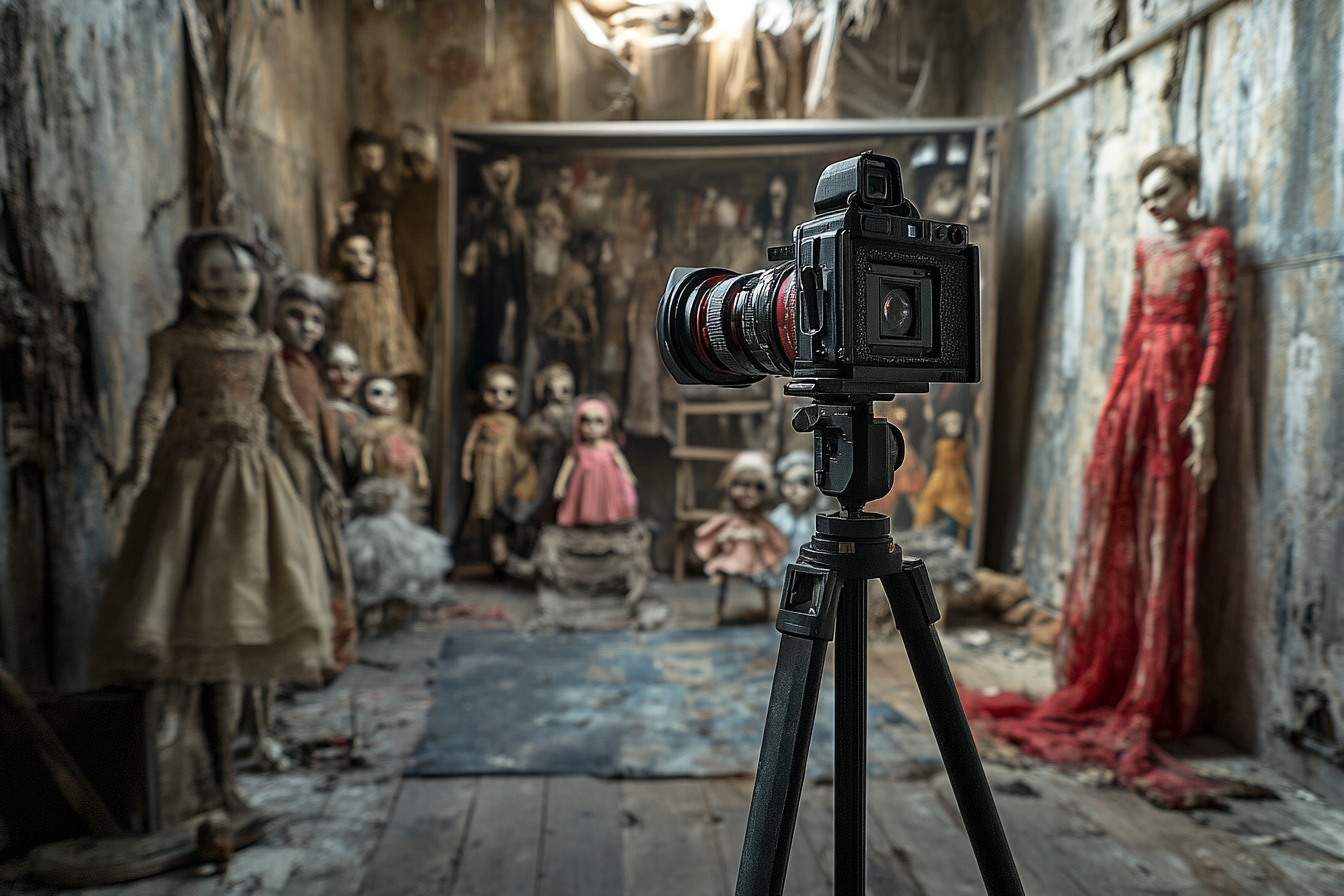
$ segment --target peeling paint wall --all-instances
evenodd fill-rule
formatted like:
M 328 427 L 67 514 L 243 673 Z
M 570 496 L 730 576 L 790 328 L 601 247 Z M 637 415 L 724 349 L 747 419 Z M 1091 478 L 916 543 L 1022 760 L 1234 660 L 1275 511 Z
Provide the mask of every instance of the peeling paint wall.
M 1203 197 L 1213 220 L 1233 230 L 1240 270 L 1233 337 L 1217 389 L 1217 448 L 1220 476 L 1212 494 L 1200 585 L 1200 619 L 1206 659 L 1205 723 L 1236 742 L 1270 756 L 1324 789 L 1344 793 L 1344 769 L 1320 757 L 1344 746 L 1344 434 L 1338 414 L 1344 394 L 1344 33 L 1340 4 L 1331 0 L 1235 0 L 1091 85 L 1015 124 L 1006 187 L 999 345 L 1024 351 L 999 351 L 988 559 L 1000 566 L 1021 568 L 1043 600 L 1057 604 L 1071 559 L 1085 462 L 1115 357 L 1128 300 L 1135 240 L 1153 225 L 1141 216 L 1134 173 L 1141 159 L 1164 142 L 1193 144 L 1204 158 Z M 967 80 L 963 113 L 1008 113 L 1020 102 L 1086 69 L 1114 44 L 1183 14 L 1192 4 L 1170 0 L 1107 0 L 1095 3 L 1031 0 L 1003 4 L 969 0 L 967 56 L 988 63 Z
M 0 657 L 33 690 L 71 690 L 86 686 L 89 626 L 120 541 L 129 499 L 107 506 L 106 484 L 129 458 L 130 425 L 147 370 L 146 336 L 171 321 L 178 303 L 175 246 L 191 224 L 192 188 L 187 170 L 193 118 L 188 87 L 188 58 L 178 0 L 0 0 L 0 427 L 5 449 L 0 458 Z M 344 180 L 347 93 L 345 1 L 243 3 L 229 64 L 239 76 L 228 106 L 243 203 L 261 216 L 295 266 L 313 268 Z

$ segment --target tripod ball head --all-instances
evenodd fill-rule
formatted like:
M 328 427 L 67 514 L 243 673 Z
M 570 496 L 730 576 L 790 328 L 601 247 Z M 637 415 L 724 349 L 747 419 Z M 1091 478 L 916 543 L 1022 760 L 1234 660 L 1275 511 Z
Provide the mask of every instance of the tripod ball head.
M 903 461 L 905 452 L 904 441 L 898 429 L 885 420 L 873 418 L 871 402 L 832 404 L 819 401 L 795 411 L 792 422 L 796 432 L 813 432 L 816 485 L 825 494 L 835 497 L 846 511 L 857 511 L 870 501 L 883 497 L 891 490 L 895 471 Z

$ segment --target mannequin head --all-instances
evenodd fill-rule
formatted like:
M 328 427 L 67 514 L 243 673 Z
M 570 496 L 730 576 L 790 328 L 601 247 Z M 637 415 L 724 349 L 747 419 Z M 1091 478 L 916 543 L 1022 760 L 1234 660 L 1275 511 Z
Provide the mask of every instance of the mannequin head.
M 1142 205 L 1164 231 L 1179 231 L 1185 229 L 1199 216 L 1197 208 L 1192 208 L 1196 203 L 1200 186 L 1200 158 L 1194 153 L 1181 145 L 1169 144 L 1147 157 L 1139 167 L 1138 177 Z
M 515 367 L 503 364 L 492 364 L 483 371 L 481 378 L 481 399 L 488 411 L 499 412 L 511 411 L 517 403 L 519 396 L 519 376 Z
M 350 344 L 341 340 L 335 340 L 327 347 L 325 359 L 325 373 L 329 393 L 332 397 L 350 401 L 354 400 L 360 384 L 362 375 L 360 360 L 356 352 Z
M 395 381 L 388 377 L 380 375 L 371 375 L 363 381 L 360 389 L 362 404 L 371 416 L 378 417 L 395 416 L 400 410 L 399 392 Z
M 720 477 L 719 484 L 726 505 L 740 512 L 750 513 L 759 512 L 764 504 L 775 497 L 775 486 L 773 469 L 769 457 L 762 452 L 746 451 L 739 453 L 727 466 Z
M 814 507 L 819 492 L 815 485 L 814 458 L 813 451 L 791 451 L 777 462 L 776 469 L 779 479 L 779 494 L 795 515 L 805 513 Z
M 348 228 L 337 235 L 334 243 L 336 264 L 348 282 L 368 282 L 373 280 L 377 269 L 377 263 L 374 242 L 371 236 L 361 230 Z

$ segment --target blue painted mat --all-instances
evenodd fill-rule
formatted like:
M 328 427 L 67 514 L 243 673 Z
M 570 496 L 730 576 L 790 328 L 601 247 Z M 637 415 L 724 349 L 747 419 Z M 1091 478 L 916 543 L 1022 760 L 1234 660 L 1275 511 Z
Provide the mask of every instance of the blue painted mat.
M 468 632 L 451 635 L 444 643 L 432 688 L 433 702 L 410 775 L 565 774 L 643 778 L 750 774 L 755 772 L 780 635 L 773 627 L 761 625 L 687 631 L 574 633 L 530 637 L 510 632 Z M 880 777 L 896 776 L 912 762 L 897 741 L 915 730 L 909 720 L 887 704 L 869 703 L 868 774 Z M 834 690 L 826 672 L 809 759 L 809 778 L 822 780 L 832 775 Z

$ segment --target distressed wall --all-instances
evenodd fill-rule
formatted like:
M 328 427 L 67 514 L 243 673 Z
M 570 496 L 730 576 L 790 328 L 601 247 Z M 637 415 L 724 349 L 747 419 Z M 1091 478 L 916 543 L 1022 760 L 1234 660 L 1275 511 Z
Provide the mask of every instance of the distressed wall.
M 130 499 L 107 506 L 106 484 L 129 458 L 130 422 L 145 379 L 147 334 L 171 322 L 178 301 L 174 251 L 199 205 L 187 170 L 196 122 L 188 88 L 188 57 L 179 0 L 0 0 L 0 353 L 0 425 L 5 449 L 0 461 L 0 658 L 33 690 L 75 689 L 86 685 L 88 629 L 118 546 Z M 344 0 L 299 3 L 233 2 L 236 17 L 220 67 L 232 73 L 225 106 L 243 206 L 251 210 L 295 266 L 313 268 L 344 182 L 346 14 Z M 197 0 L 207 14 L 225 7 Z
M 1330 0 L 1235 0 L 1078 92 L 1015 124 L 1006 188 L 994 445 L 988 560 L 1022 570 L 1045 602 L 1059 602 L 1079 513 L 1081 478 L 1127 310 L 1135 240 L 1153 224 L 1141 216 L 1134 174 L 1142 158 L 1165 141 L 1194 145 L 1204 158 L 1203 197 L 1215 222 L 1231 228 L 1239 255 L 1238 303 L 1231 346 L 1217 389 L 1217 453 L 1221 475 L 1212 492 L 1199 595 L 1206 670 L 1204 720 L 1213 730 L 1273 759 L 1322 789 L 1344 793 L 1344 551 L 1344 434 L 1337 412 L 1344 395 L 1344 93 L 1344 32 L 1340 5 Z M 964 113 L 1000 113 L 1095 63 L 1108 47 L 1185 13 L 1193 4 L 1168 0 L 1086 3 L 1034 0 L 1003 4 L 968 1 L 968 57 L 986 62 L 966 83 Z

